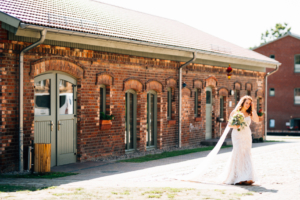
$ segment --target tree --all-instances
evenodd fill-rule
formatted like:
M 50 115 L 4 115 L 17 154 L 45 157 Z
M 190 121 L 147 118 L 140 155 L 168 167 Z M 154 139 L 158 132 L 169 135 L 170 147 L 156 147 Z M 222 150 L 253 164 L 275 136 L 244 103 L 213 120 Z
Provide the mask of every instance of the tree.
M 288 24 L 287 23 L 281 24 L 282 23 L 278 23 L 275 25 L 275 29 L 271 28 L 270 30 L 266 30 L 266 32 L 261 34 L 261 45 L 268 42 L 283 36 L 289 33 L 291 29 L 291 27 L 288 28 Z

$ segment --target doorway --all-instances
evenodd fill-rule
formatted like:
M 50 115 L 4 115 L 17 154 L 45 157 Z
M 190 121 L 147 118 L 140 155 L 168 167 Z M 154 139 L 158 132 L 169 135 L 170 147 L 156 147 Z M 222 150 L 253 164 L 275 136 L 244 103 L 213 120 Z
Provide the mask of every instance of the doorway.
M 211 139 L 212 137 L 212 88 L 210 87 L 206 87 L 206 132 L 205 139 Z
M 64 74 L 54 73 L 48 73 L 35 77 L 34 82 L 34 134 L 34 143 L 46 143 L 51 144 L 51 167 L 53 166 L 67 164 L 76 162 L 77 145 L 76 128 L 77 119 L 76 116 L 76 80 L 73 78 Z

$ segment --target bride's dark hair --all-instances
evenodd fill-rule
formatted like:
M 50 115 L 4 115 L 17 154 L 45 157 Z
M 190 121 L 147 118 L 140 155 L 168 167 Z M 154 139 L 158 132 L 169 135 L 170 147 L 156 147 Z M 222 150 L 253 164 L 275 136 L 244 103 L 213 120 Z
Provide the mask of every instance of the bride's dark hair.
M 252 98 L 249 96 L 244 96 L 246 97 L 242 97 L 244 98 L 242 103 L 239 109 L 241 112 L 242 107 L 243 109 L 244 104 L 246 101 L 247 100 L 251 100 L 252 103 Z M 250 106 L 246 111 L 251 117 L 252 115 L 252 105 L 250 105 Z

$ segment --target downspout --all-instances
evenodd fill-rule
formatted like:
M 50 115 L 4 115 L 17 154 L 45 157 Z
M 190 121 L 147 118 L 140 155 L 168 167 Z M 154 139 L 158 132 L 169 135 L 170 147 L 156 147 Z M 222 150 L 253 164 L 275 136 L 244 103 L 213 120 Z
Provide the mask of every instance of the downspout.
M 20 70 L 19 77 L 20 75 L 19 82 L 19 86 L 20 90 L 19 95 L 19 171 L 22 172 L 23 172 L 23 133 L 24 135 L 23 128 L 23 121 L 24 115 L 23 104 L 23 95 L 24 73 L 23 75 L 24 67 L 24 53 L 37 46 L 44 42 L 46 36 L 47 30 L 45 29 L 41 31 L 41 37 L 37 42 L 32 44 L 24 49 L 20 52 L 20 56 L 19 60 Z
M 268 113 L 267 109 L 267 105 L 268 89 L 268 84 L 267 80 L 268 76 L 269 76 L 278 71 L 279 69 L 279 65 L 280 64 L 276 65 L 276 69 L 272 71 L 267 73 L 265 77 L 265 120 L 264 118 L 265 126 L 265 135 L 264 140 L 266 140 L 267 132 L 267 113 Z
M 193 54 L 193 58 L 181 66 L 179 68 L 179 127 L 178 142 L 179 144 L 178 146 L 180 149 L 181 145 L 181 115 L 182 111 L 181 113 L 182 107 L 182 68 L 183 68 L 196 60 L 196 54 L 198 53 L 194 52 Z

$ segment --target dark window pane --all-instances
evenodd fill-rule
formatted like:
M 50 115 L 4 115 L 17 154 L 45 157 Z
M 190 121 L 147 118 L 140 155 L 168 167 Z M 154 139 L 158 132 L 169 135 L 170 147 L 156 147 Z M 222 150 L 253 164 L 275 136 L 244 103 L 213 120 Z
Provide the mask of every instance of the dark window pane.
M 223 111 L 224 107 L 223 109 L 224 104 L 224 100 L 222 96 L 220 99 L 220 118 L 223 118 L 224 114 L 224 109 Z
M 103 109 L 104 101 L 103 103 L 104 97 L 103 92 L 104 94 L 104 88 L 101 87 L 100 90 L 100 112 L 104 112 L 105 114 L 105 110 Z
M 134 94 L 130 93 L 130 103 L 129 101 L 130 107 L 130 111 L 129 115 L 130 119 L 129 124 L 129 148 L 132 149 L 133 149 L 133 131 L 134 133 L 133 128 L 134 127 L 133 124 L 134 119 L 133 116 L 133 95 Z
M 270 55 L 270 58 L 275 59 L 275 55 Z
M 211 92 L 210 91 L 206 91 L 206 104 L 211 104 Z

